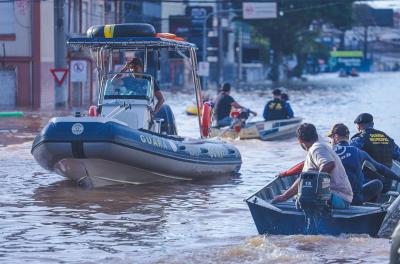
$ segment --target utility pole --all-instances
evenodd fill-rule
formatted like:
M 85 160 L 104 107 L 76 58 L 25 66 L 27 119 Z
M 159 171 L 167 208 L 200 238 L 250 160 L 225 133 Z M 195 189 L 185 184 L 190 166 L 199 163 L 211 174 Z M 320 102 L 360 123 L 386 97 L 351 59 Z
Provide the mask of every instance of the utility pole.
M 65 39 L 66 41 L 65 34 L 65 27 L 64 10 L 65 0 L 54 0 L 54 52 L 55 52 L 54 57 L 54 65 L 55 69 L 63 69 L 67 68 L 66 56 L 67 54 Z M 55 107 L 59 109 L 66 107 L 67 97 L 67 89 L 66 82 L 60 85 L 55 81 Z
M 364 61 L 366 61 L 368 56 L 368 27 L 366 24 L 364 27 L 364 42 L 363 53 Z
M 239 25 L 238 44 L 237 52 L 238 56 L 237 58 L 238 62 L 237 75 L 237 83 L 236 87 L 239 88 L 242 81 L 242 60 L 243 54 L 242 56 L 243 36 L 243 27 L 241 23 Z
M 222 17 L 218 15 L 218 81 L 218 87 L 222 85 L 224 78 L 224 51 L 223 47 L 224 41 L 224 37 L 222 23 Z M 217 5 L 217 12 L 221 12 L 222 10 L 222 2 L 218 2 Z

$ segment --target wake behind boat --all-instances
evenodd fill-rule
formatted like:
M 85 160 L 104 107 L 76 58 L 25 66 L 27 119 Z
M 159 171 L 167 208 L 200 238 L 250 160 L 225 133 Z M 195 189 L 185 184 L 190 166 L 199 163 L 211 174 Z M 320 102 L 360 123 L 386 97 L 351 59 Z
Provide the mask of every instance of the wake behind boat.
M 161 119 L 152 113 L 156 107 L 154 98 L 156 86 L 153 76 L 147 73 L 148 60 L 157 56 L 147 56 L 163 49 L 176 52 L 188 60 L 191 66 L 198 110 L 202 108 L 200 83 L 197 76 L 197 64 L 194 44 L 183 41 L 172 34 L 163 33 L 155 34 L 154 28 L 148 24 L 125 24 L 119 25 L 94 26 L 88 30 L 88 38 L 69 39 L 69 44 L 76 47 L 90 47 L 96 54 L 99 75 L 99 105 L 90 107 L 88 116 L 77 115 L 70 117 L 53 118 L 36 138 L 31 151 L 37 162 L 44 168 L 69 178 L 83 185 L 100 186 L 125 183 L 134 184 L 180 180 L 190 180 L 236 174 L 241 166 L 241 156 L 237 148 L 230 144 L 217 139 L 206 139 L 206 134 L 202 133 L 200 140 L 177 136 L 174 117 L 170 108 L 166 105 L 160 108 Z M 122 50 L 135 52 L 144 54 L 144 72 L 112 72 L 114 60 L 112 56 L 118 56 Z

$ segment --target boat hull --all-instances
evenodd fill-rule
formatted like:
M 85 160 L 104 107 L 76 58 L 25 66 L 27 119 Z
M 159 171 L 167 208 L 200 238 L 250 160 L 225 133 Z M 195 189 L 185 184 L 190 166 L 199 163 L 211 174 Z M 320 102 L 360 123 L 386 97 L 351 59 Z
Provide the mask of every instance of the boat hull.
M 178 180 L 195 180 L 234 174 L 239 171 L 241 164 L 241 157 L 239 151 L 232 145 L 221 141 L 209 140 L 189 140 L 178 137 L 163 136 L 144 131 L 130 129 L 123 125 L 112 122 L 102 122 L 79 120 L 81 125 L 86 128 L 82 135 L 73 135 L 69 133 L 77 120 L 60 120 L 55 120 L 36 138 L 32 148 L 32 154 L 40 165 L 44 168 L 57 173 L 85 185 L 100 186 L 125 183 L 136 184 L 142 184 L 154 182 L 168 182 Z
M 328 235 L 351 234 L 367 234 L 371 236 L 378 236 L 384 222 L 391 204 L 398 203 L 400 198 L 397 193 L 382 195 L 382 199 L 381 203 L 371 204 L 366 204 L 363 206 L 351 206 L 347 209 L 340 210 L 327 208 L 313 213 L 306 213 L 296 207 L 295 200 L 289 200 L 284 202 L 272 203 L 272 199 L 277 195 L 281 194 L 291 186 L 296 179 L 296 176 L 276 178 L 259 191 L 247 199 L 246 201 L 259 234 L 289 235 L 298 234 L 324 234 Z
M 285 119 L 281 120 L 269 121 L 251 122 L 246 124 L 239 133 L 235 132 L 233 129 L 225 128 L 211 128 L 211 137 L 220 137 L 236 139 L 236 138 L 245 139 L 275 140 L 290 137 L 295 135 L 297 127 L 301 124 L 302 118 L 296 117 L 298 118 Z
M 253 203 L 248 203 L 249 208 L 257 228 L 259 234 L 289 235 L 298 234 L 322 234 L 326 235 L 355 234 L 367 234 L 371 236 L 377 236 L 378 232 L 386 214 L 386 211 L 378 210 L 370 210 L 371 208 L 352 207 L 346 210 L 332 210 L 332 214 L 318 216 L 314 218 L 315 224 L 311 229 L 309 229 L 307 220 L 303 212 L 296 209 L 294 204 L 291 209 L 280 212 L 275 211 Z M 341 214 L 347 210 L 347 214 Z

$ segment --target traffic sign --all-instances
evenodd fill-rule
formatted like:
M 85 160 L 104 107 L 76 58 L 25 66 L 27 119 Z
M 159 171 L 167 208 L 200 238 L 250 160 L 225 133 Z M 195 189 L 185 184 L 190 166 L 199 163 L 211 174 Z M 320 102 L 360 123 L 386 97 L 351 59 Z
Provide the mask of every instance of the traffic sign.
M 243 10 L 243 18 L 246 19 L 261 19 L 276 18 L 277 16 L 277 3 L 275 2 L 243 2 L 242 8 Z
M 85 60 L 72 60 L 70 64 L 70 78 L 71 82 L 86 82 L 88 73 L 87 72 L 87 61 Z
M 68 69 L 50 69 L 51 72 L 55 80 L 59 86 L 61 86 L 65 79 L 67 75 L 68 71 Z
M 209 75 L 209 69 L 210 67 L 209 62 L 199 62 L 199 64 L 198 75 L 201 76 L 208 77 Z

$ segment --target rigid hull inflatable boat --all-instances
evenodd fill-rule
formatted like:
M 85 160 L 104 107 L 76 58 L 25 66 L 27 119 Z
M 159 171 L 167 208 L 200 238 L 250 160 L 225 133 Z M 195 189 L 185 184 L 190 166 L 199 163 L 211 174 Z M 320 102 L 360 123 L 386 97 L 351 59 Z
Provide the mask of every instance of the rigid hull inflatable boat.
M 34 141 L 31 152 L 39 164 L 46 169 L 72 179 L 81 184 L 95 187 L 100 186 L 125 183 L 136 184 L 177 180 L 188 180 L 236 174 L 241 167 L 241 154 L 233 145 L 220 140 L 208 139 L 208 131 L 203 127 L 201 114 L 199 118 L 201 139 L 184 138 L 177 135 L 174 117 L 168 105 L 164 105 L 160 110 L 161 118 L 153 114 L 155 106 L 155 81 L 152 75 L 148 73 L 147 61 L 156 58 L 156 64 L 160 65 L 159 58 L 159 51 L 163 49 L 177 53 L 190 63 L 198 111 L 202 113 L 201 87 L 197 75 L 197 63 L 194 45 L 167 33 L 155 34 L 154 28 L 147 24 L 126 24 L 119 25 L 96 26 L 88 30 L 88 38 L 69 39 L 69 45 L 80 47 L 89 47 L 96 53 L 98 74 L 99 92 L 98 105 L 90 107 L 88 115 L 77 114 L 71 117 L 63 117 L 53 118 Z M 135 52 L 135 56 L 142 54 L 144 63 L 143 72 L 113 72 L 114 59 L 123 51 Z M 134 35 L 130 38 L 129 31 Z M 139 35 L 143 30 L 143 36 Z
M 157 181 L 186 180 L 199 179 L 209 176 L 215 177 L 240 171 L 240 155 L 237 149 L 226 143 L 210 139 L 191 139 L 174 136 L 162 135 L 143 129 L 133 129 L 118 120 L 99 117 L 60 117 L 52 119 L 33 143 L 32 152 L 39 164 L 44 168 L 70 178 L 84 185 L 102 186 L 112 183 L 147 183 Z
M 245 200 L 249 208 L 259 234 L 293 235 L 294 234 L 320 234 L 337 235 L 346 233 L 355 234 L 367 234 L 373 236 L 386 236 L 387 230 L 393 231 L 394 226 L 391 222 L 397 223 L 399 215 L 400 198 L 398 191 L 398 182 L 394 186 L 395 190 L 382 195 L 380 203 L 366 203 L 362 206 L 351 206 L 347 209 L 337 209 L 321 208 L 316 212 L 310 213 L 300 208 L 298 203 L 294 198 L 284 202 L 272 203 L 272 199 L 277 195 L 281 194 L 292 185 L 298 176 L 289 176 L 287 177 L 277 177 L 256 193 Z M 394 171 L 398 174 L 400 165 L 396 162 Z

